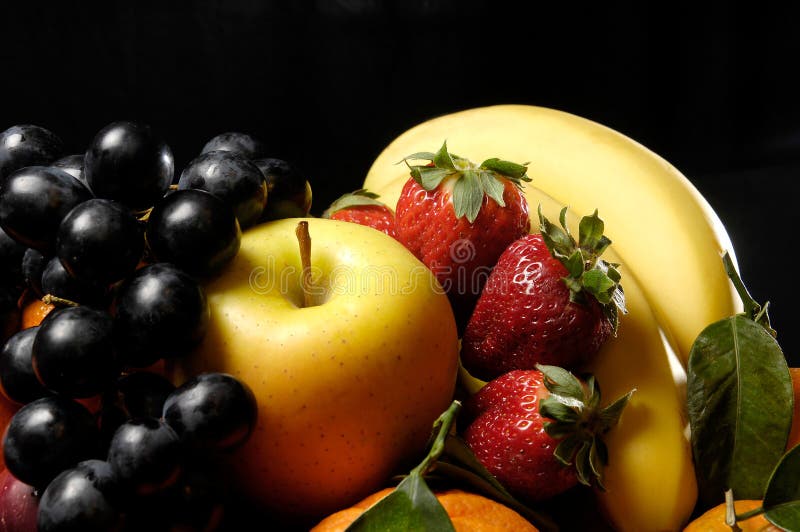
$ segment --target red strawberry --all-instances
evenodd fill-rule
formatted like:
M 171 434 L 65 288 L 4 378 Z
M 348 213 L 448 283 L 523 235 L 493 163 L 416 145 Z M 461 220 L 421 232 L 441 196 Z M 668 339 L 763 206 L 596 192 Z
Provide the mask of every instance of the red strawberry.
M 465 368 L 476 376 L 486 379 L 492 378 L 514 369 L 532 369 L 537 363 L 576 367 L 595 355 L 606 340 L 617 331 L 617 310 L 625 312 L 623 295 L 617 265 L 605 262 L 598 257 L 611 241 L 602 234 L 604 225 L 596 212 L 580 221 L 580 241 L 576 243 L 564 224 L 565 208 L 561 214 L 562 229 L 552 224 L 539 212 L 541 233 L 528 235 L 511 244 L 499 259 L 484 289 L 463 335 L 461 357 Z
M 601 436 L 615 426 L 633 391 L 624 395 L 606 408 L 599 409 L 600 392 L 592 376 L 582 382 L 566 370 L 553 366 L 539 366 L 539 370 L 519 370 L 510 372 L 490 382 L 469 400 L 465 413 L 474 419 L 463 433 L 464 440 L 476 457 L 510 493 L 527 502 L 544 500 L 564 492 L 578 483 L 591 485 L 593 481 L 602 489 L 602 470 L 607 461 L 607 450 Z
M 323 217 L 338 220 L 356 223 L 374 228 L 392 237 L 397 239 L 395 216 L 392 210 L 382 202 L 378 201 L 378 195 L 362 188 L 351 193 L 345 194 L 335 200 L 327 210 L 323 213 Z
M 412 178 L 405 184 L 396 208 L 398 239 L 427 266 L 432 270 L 449 296 L 457 318 L 463 329 L 489 273 L 500 255 L 509 244 L 529 231 L 530 225 L 527 204 L 521 191 L 522 181 L 529 181 L 525 166 L 496 159 L 489 159 L 478 165 L 448 152 L 446 142 L 437 153 L 419 153 L 409 156 L 404 160 L 431 160 L 431 165 L 409 166 Z

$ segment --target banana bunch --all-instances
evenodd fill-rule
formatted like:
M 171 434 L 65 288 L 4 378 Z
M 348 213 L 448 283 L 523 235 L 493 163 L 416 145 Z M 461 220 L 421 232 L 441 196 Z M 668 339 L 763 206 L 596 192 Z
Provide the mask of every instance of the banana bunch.
M 606 344 L 589 370 L 595 374 L 605 397 L 616 397 L 637 388 L 617 428 L 606 437 L 610 453 L 604 492 L 597 492 L 599 506 L 618 531 L 681 530 L 696 504 L 697 489 L 687 433 L 685 366 L 693 340 L 708 324 L 741 311 L 740 303 L 723 268 L 721 253 L 734 251 L 724 227 L 704 198 L 680 172 L 646 147 L 609 128 L 569 113 L 533 106 L 503 105 L 474 109 L 435 118 L 410 129 L 393 141 L 374 162 L 363 185 L 392 207 L 409 175 L 406 166 L 395 164 L 409 154 L 430 149 L 445 140 L 452 149 L 476 161 L 501 155 L 506 161 L 529 162 L 528 175 L 534 180 L 525 187 L 526 198 L 533 212 L 539 204 L 547 218 L 557 219 L 562 206 L 569 206 L 570 222 L 577 235 L 577 219 L 598 209 L 613 243 L 604 256 L 609 261 L 621 264 L 628 314 L 621 317 L 618 335 Z

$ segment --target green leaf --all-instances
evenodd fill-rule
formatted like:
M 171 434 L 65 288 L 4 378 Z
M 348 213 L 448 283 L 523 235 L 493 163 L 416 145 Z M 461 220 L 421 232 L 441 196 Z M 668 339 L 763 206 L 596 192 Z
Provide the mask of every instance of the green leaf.
M 459 218 L 465 216 L 470 223 L 473 223 L 477 217 L 482 205 L 484 194 L 478 178 L 476 174 L 473 170 L 466 170 L 453 186 L 452 200 L 456 217 Z
M 394 491 L 379 501 L 360 516 L 345 530 L 349 532 L 384 532 L 390 530 L 424 532 L 435 530 L 440 530 L 444 532 L 455 530 L 448 515 L 436 497 L 427 485 L 421 475 L 413 473 L 403 479 Z
M 482 188 L 487 195 L 494 200 L 501 207 L 505 207 L 505 202 L 503 197 L 504 191 L 504 185 L 492 175 L 486 172 L 481 171 L 477 174 L 479 175 Z
M 579 247 L 589 250 L 593 250 L 599 245 L 602 240 L 604 231 L 604 222 L 599 218 L 597 209 L 592 216 L 586 216 L 582 217 L 579 223 Z
M 589 457 L 591 444 L 587 441 L 583 441 L 577 451 L 575 457 L 575 467 L 577 472 L 578 480 L 582 485 L 590 486 L 592 477 L 590 461 Z
M 617 399 L 601 411 L 599 415 L 599 434 L 604 434 L 613 428 L 617 424 L 622 413 L 636 389 L 633 389 Z
M 442 180 L 453 173 L 452 171 L 446 169 L 431 167 L 417 167 L 419 178 L 415 178 L 422 188 L 428 191 L 431 191 L 438 187 Z
M 426 160 L 433 161 L 436 155 L 432 152 L 418 152 L 405 157 L 401 160 L 395 164 L 400 164 L 409 160 Z
M 545 377 L 544 384 L 548 391 L 555 395 L 573 399 L 573 401 L 570 406 L 581 407 L 585 398 L 584 390 L 582 384 L 572 373 L 565 369 L 557 366 L 550 365 L 536 364 L 536 369 L 540 371 Z
M 565 466 L 570 466 L 573 462 L 573 458 L 577 449 L 580 445 L 582 441 L 580 438 L 564 438 L 557 446 L 554 452 L 554 455 L 557 460 Z
M 385 204 L 377 199 L 379 195 L 364 189 L 359 189 L 349 193 L 344 194 L 334 201 L 322 214 L 322 218 L 328 218 L 337 211 L 352 207 L 372 205 L 379 206 L 385 206 Z
M 789 450 L 782 458 L 773 472 L 767 486 L 762 505 L 767 519 L 776 526 L 786 530 L 800 530 L 800 475 L 800 444 Z
M 540 231 L 547 246 L 557 259 L 558 256 L 567 257 L 571 255 L 575 247 L 575 243 L 571 236 L 563 229 L 553 224 L 541 213 L 541 204 L 539 207 Z
M 558 422 L 569 424 L 575 424 L 579 419 L 579 415 L 574 408 L 559 401 L 557 397 L 552 395 L 540 400 L 540 413 L 543 417 L 552 419 Z M 548 431 L 549 434 L 555 438 L 558 438 L 552 434 Z M 574 427 L 571 428 L 574 432 Z
M 600 303 L 605 305 L 611 303 L 612 299 L 612 294 L 617 285 L 606 273 L 597 268 L 586 271 L 583 275 L 582 282 L 583 287 L 590 293 L 595 296 Z
M 691 347 L 687 371 L 688 414 L 691 427 L 692 446 L 700 498 L 705 506 L 721 504 L 726 489 L 731 488 L 738 499 L 761 499 L 770 475 L 784 451 L 792 417 L 793 399 L 792 384 L 784 354 L 775 340 L 765 328 L 743 315 L 738 315 L 715 322 L 702 331 Z
M 450 170 L 456 170 L 456 168 L 453 159 L 447 149 L 447 142 L 445 141 L 439 151 L 435 155 L 433 159 L 434 166 L 438 168 L 442 168 Z
M 576 249 L 567 259 L 563 264 L 566 268 L 570 276 L 574 278 L 580 278 L 584 271 L 584 259 L 583 254 L 580 249 Z
M 526 176 L 527 166 L 507 161 L 501 160 L 497 158 L 491 158 L 484 161 L 480 166 L 481 168 L 495 172 L 502 175 L 516 179 L 520 179 Z

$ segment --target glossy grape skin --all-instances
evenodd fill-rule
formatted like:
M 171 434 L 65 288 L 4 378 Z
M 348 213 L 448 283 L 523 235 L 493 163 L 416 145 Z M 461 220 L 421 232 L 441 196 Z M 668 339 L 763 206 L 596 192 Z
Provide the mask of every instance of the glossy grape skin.
M 200 153 L 203 154 L 213 151 L 229 151 L 237 153 L 250 160 L 265 157 L 266 153 L 266 146 L 258 139 L 246 133 L 238 132 L 226 132 L 215 136 L 206 143 Z
M 56 168 L 41 166 L 31 166 L 19 170 L 0 181 L 0 226 L 16 241 L 45 253 L 53 249 L 56 235 L 61 221 L 71 209 L 82 202 L 92 198 L 92 193 L 85 185 L 63 170 Z
M 267 184 L 263 174 L 258 167 L 240 154 L 230 151 L 212 151 L 203 154 L 191 161 L 183 171 L 178 182 L 178 189 L 195 189 L 204 190 L 217 197 L 232 208 L 241 228 L 245 229 L 258 221 L 267 202 Z
M 164 405 L 163 418 L 175 431 L 184 443 L 194 448 L 221 451 L 232 449 L 246 441 L 252 431 L 256 421 L 257 408 L 255 396 L 246 384 L 230 375 L 222 373 L 205 373 L 193 377 L 175 390 L 167 399 Z
M 146 238 L 149 248 L 158 261 L 172 263 L 192 275 L 203 277 L 210 276 L 220 271 L 238 252 L 241 241 L 241 229 L 232 209 L 221 200 L 205 191 L 190 189 L 171 192 L 157 204 L 150 213 L 146 229 Z
M 82 304 L 98 307 L 104 306 L 106 295 L 104 286 L 79 280 L 71 276 L 64 267 L 58 257 L 51 257 L 45 266 L 42 272 L 40 281 L 43 294 L 50 294 L 71 301 Z
M 84 306 L 77 306 L 54 310 L 42 321 L 32 347 L 33 367 L 40 382 L 48 389 L 68 397 L 85 398 L 96 395 L 111 385 L 119 372 L 120 367 L 113 344 L 113 321 L 109 313 Z
M 99 415 L 99 422 L 102 440 L 107 446 L 116 430 L 124 423 L 132 419 L 148 417 L 153 418 L 160 418 L 163 410 L 163 406 L 166 399 L 175 387 L 169 380 L 158 374 L 147 371 L 136 371 L 124 375 L 119 378 L 114 389 L 105 393 Z
M 174 160 L 172 152 L 168 145 L 147 125 L 124 121 L 118 121 L 108 125 L 97 133 L 85 154 L 84 167 L 85 180 L 97 197 L 115 200 L 134 210 L 143 210 L 150 207 L 167 192 L 174 176 Z
M 74 401 L 64 397 L 53 395 L 38 399 L 21 407 L 12 418 L 6 430 L 3 442 L 3 449 L 6 466 L 13 475 L 25 483 L 38 488 L 43 488 L 62 471 L 73 466 L 83 460 L 93 458 L 96 452 L 98 433 L 94 419 L 87 409 Z
M 34 292 L 37 297 L 41 297 L 45 294 L 42 290 L 41 281 L 43 272 L 49 260 L 40 251 L 27 247 L 22 259 L 22 270 L 23 280 L 26 286 L 30 288 Z
M 175 390 L 175 386 L 166 377 L 147 371 L 139 371 L 125 374 L 117 380 L 117 388 L 122 403 L 131 418 L 146 417 L 161 417 L 166 399 Z
M 22 261 L 26 251 L 28 248 L 12 238 L 0 227 L 0 277 L 5 282 L 17 283 L 23 281 Z
M 62 472 L 50 482 L 40 498 L 37 519 L 38 532 L 80 531 L 84 532 L 115 530 L 121 523 L 121 516 L 114 504 L 115 479 L 110 465 L 104 461 L 94 459 L 81 462 L 74 467 Z
M 8 285 L 0 281 L 0 342 L 4 342 L 11 336 L 19 330 L 21 313 L 18 307 L 17 302 L 21 294 L 20 290 L 14 285 Z
M 32 354 L 33 343 L 39 327 L 35 326 L 19 331 L 6 341 L 0 350 L 0 386 L 2 386 L 2 393 L 9 399 L 18 403 L 25 404 L 49 394 L 39 381 L 33 369 Z
M 308 216 L 312 202 L 312 191 L 309 182 L 295 166 L 284 160 L 273 158 L 264 158 L 253 161 L 264 174 L 268 188 L 268 201 L 261 217 L 261 221 L 266 221 L 287 218 Z
M 178 436 L 169 426 L 162 421 L 154 418 L 141 418 L 127 422 L 118 428 L 111 441 L 108 453 L 108 461 L 121 486 L 128 492 L 140 495 L 146 495 L 155 493 L 173 484 L 177 481 L 181 468 L 181 448 Z
M 126 364 L 135 367 L 149 366 L 161 358 L 171 358 L 185 355 L 202 340 L 207 330 L 210 313 L 204 290 L 193 278 L 174 265 L 163 263 L 156 263 L 139 269 L 119 287 L 113 306 L 115 321 L 115 340 Z
M 0 134 L 0 179 L 19 169 L 27 166 L 46 165 L 60 157 L 63 152 L 63 143 L 59 137 L 52 132 L 39 126 L 27 124 L 11 126 Z
M 51 163 L 50 166 L 56 167 L 65 171 L 80 181 L 87 185 L 84 173 L 84 166 L 85 154 L 81 153 L 82 154 L 74 154 L 63 157 Z
M 142 255 L 144 248 L 144 235 L 143 226 L 130 211 L 121 204 L 110 200 L 100 199 L 91 199 L 73 208 L 61 222 L 56 240 L 56 252 L 62 264 L 70 275 L 78 279 L 103 285 L 109 285 L 126 277 L 134 271 Z

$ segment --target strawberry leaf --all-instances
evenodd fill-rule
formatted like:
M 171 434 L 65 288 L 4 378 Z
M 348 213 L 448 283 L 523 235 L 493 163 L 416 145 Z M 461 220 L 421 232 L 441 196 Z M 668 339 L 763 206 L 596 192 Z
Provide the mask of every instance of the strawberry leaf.
M 417 181 L 424 189 L 429 191 L 435 189 L 448 175 L 452 175 L 452 171 L 446 169 L 425 166 L 421 167 L 417 167 L 417 177 L 414 177 Z M 412 176 L 414 175 L 412 171 Z
M 575 458 L 575 466 L 579 482 L 584 485 L 589 486 L 591 485 L 592 473 L 589 457 L 590 451 L 590 443 L 586 441 L 582 441 L 576 453 Z
M 488 196 L 501 207 L 506 207 L 504 196 L 506 181 L 512 182 L 518 189 L 522 189 L 522 182 L 531 180 L 525 173 L 527 166 L 496 159 L 487 159 L 482 166 L 477 166 L 470 161 L 449 152 L 446 140 L 437 152 L 418 152 L 402 159 L 408 165 L 412 177 L 428 192 L 437 188 L 445 178 L 452 177 L 454 181 L 452 196 L 454 209 L 457 218 L 466 217 L 471 224 L 475 221 L 482 207 L 484 197 Z M 407 162 L 413 159 L 429 160 L 433 165 L 411 165 Z
M 396 163 L 394 164 L 400 164 L 408 161 L 409 160 L 427 160 L 432 161 L 436 156 L 436 154 L 432 152 L 418 152 L 405 157 Z
M 636 390 L 633 389 L 610 404 L 600 411 L 599 417 L 598 430 L 600 434 L 605 434 L 615 426 L 618 422 L 622 412 L 629 402 L 631 397 Z
M 576 278 L 580 278 L 584 271 L 584 260 L 583 255 L 580 249 L 576 249 L 563 263 L 567 269 L 570 277 Z
M 560 367 L 549 365 L 537 364 L 535 368 L 543 374 L 545 378 L 544 382 L 545 386 L 550 393 L 562 397 L 573 399 L 571 406 L 580 406 L 585 398 L 583 387 L 580 381 L 570 372 Z
M 553 429 L 554 430 L 569 427 L 574 431 L 573 425 L 581 418 L 575 408 L 567 405 L 560 401 L 558 397 L 551 394 L 551 395 L 540 400 L 540 405 L 539 407 L 541 416 L 555 420 L 562 425 Z
M 506 205 L 503 197 L 504 189 L 503 185 L 488 172 L 480 171 L 478 173 L 481 183 L 482 188 L 488 196 L 496 201 L 502 208 Z
M 593 269 L 583 273 L 582 280 L 583 288 L 595 297 L 601 304 L 606 305 L 610 303 L 612 299 L 612 294 L 617 285 L 606 273 L 598 269 Z
M 531 179 L 526 175 L 527 169 L 526 165 L 519 164 L 494 158 L 491 158 L 484 161 L 479 167 L 507 177 L 525 181 L 531 181 Z
M 593 250 L 604 240 L 604 222 L 599 218 L 597 209 L 592 216 L 586 216 L 581 219 L 579 223 L 579 246 L 584 249 Z
M 328 218 L 337 211 L 352 207 L 369 205 L 384 206 L 386 205 L 378 200 L 379 195 L 364 189 L 359 189 L 349 193 L 344 194 L 334 201 L 322 214 L 322 218 Z
M 612 241 L 603 235 L 604 223 L 595 211 L 592 216 L 584 216 L 579 223 L 579 243 L 575 242 L 567 227 L 566 218 L 567 207 L 562 208 L 559 215 L 560 228 L 551 222 L 543 215 L 540 204 L 538 210 L 542 237 L 552 256 L 564 264 L 569 276 L 562 278 L 570 291 L 570 301 L 577 304 L 585 304 L 584 292 L 595 298 L 602 306 L 604 314 L 611 324 L 615 333 L 618 326 L 618 311 L 626 313 L 624 294 L 619 283 L 621 278 L 616 264 L 611 264 L 599 258 L 600 254 L 605 251 Z M 581 263 L 579 267 L 576 255 L 580 251 Z
M 453 159 L 447 149 L 447 142 L 445 141 L 439 151 L 434 155 L 433 162 L 435 167 L 440 168 L 451 170 L 456 170 L 456 167 L 454 163 Z
M 581 443 L 581 440 L 577 438 L 565 438 L 559 443 L 554 451 L 554 457 L 561 463 L 566 466 L 572 465 L 574 456 Z
M 474 171 L 468 170 L 463 173 L 462 177 L 455 182 L 453 189 L 453 204 L 456 217 L 460 218 L 465 216 L 470 223 L 474 222 L 477 217 L 483 202 L 484 193 L 479 183 L 479 179 Z
M 590 375 L 586 377 L 585 386 L 571 373 L 565 369 L 554 366 L 537 365 L 537 369 L 545 375 L 544 384 L 551 394 L 540 401 L 539 409 L 541 416 L 553 419 L 544 423 L 545 432 L 555 440 L 561 440 L 554 451 L 554 457 L 564 465 L 574 464 L 580 482 L 589 486 L 593 480 L 600 489 L 604 489 L 602 481 L 603 469 L 608 461 L 608 451 L 601 437 L 617 424 L 625 407 L 635 389 L 617 399 L 603 409 L 599 409 L 600 400 L 600 388 L 594 377 Z

